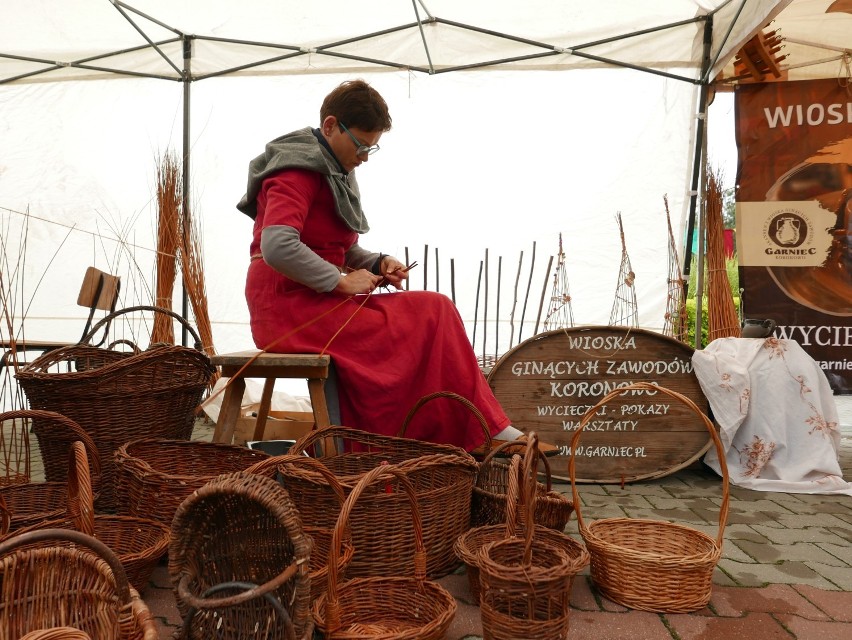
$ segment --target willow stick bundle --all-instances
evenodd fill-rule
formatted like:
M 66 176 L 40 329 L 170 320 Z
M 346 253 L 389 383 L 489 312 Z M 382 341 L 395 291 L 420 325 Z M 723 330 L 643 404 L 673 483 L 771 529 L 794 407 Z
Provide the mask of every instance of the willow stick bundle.
M 726 337 L 740 337 L 740 327 L 726 268 L 722 214 L 722 205 L 723 201 L 721 171 L 707 167 L 707 187 L 705 197 L 705 213 L 707 240 L 706 260 L 707 264 L 708 335 L 708 341 Z
M 168 152 L 158 160 L 157 168 L 158 182 L 157 195 L 158 213 L 155 306 L 172 310 L 173 293 L 177 270 L 177 255 L 180 242 L 180 221 L 182 210 L 182 192 L 183 188 L 181 172 L 177 159 L 173 153 Z M 155 314 L 150 343 L 166 343 L 175 344 L 173 320 L 164 314 Z
M 181 221 L 181 235 L 180 254 L 183 271 L 184 287 L 191 306 L 198 333 L 201 339 L 203 351 L 208 355 L 215 354 L 207 297 L 202 250 L 202 240 L 200 230 L 196 219 L 190 211 L 184 211 Z M 214 377 L 210 385 L 216 381 Z
M 681 271 L 679 259 L 671 224 L 670 213 L 667 195 L 663 196 L 667 220 L 669 238 L 668 293 L 666 310 L 664 320 L 663 334 L 674 338 L 682 342 L 686 342 L 688 337 L 688 317 L 686 305 L 686 282 Z
M 616 219 L 618 224 L 622 250 L 620 270 L 609 323 L 610 326 L 625 326 L 638 327 L 638 311 L 635 288 L 634 289 L 635 276 L 626 247 L 625 236 L 622 221 L 621 212 L 617 212 Z

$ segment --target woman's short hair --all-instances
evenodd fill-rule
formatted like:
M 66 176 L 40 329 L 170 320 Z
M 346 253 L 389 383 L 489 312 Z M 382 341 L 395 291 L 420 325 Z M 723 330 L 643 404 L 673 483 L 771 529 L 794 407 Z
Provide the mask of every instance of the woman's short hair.
M 392 123 L 387 104 L 381 95 L 365 81 L 359 79 L 355 80 L 344 81 L 325 97 L 320 110 L 320 122 L 324 121 L 328 116 L 334 116 L 347 127 L 354 127 L 368 132 L 387 131 L 391 129 Z

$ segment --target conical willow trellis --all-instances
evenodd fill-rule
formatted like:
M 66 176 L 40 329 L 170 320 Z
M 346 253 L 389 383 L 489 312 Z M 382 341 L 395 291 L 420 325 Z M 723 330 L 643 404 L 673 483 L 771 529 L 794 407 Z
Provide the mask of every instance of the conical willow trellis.
M 616 217 L 618 222 L 622 249 L 622 257 L 617 286 L 609 323 L 610 326 L 621 326 L 638 327 L 638 313 L 634 283 L 635 277 L 626 248 L 623 226 L 620 211 Z
M 688 337 L 688 316 L 686 306 L 685 286 L 686 282 L 680 268 L 680 263 L 672 230 L 667 195 L 663 196 L 667 220 L 669 237 L 668 266 L 668 290 L 666 311 L 664 319 L 663 334 L 674 338 L 682 342 L 686 342 Z
M 568 282 L 562 238 L 561 232 L 559 238 L 559 251 L 557 259 L 557 266 L 553 278 L 553 285 L 548 310 L 543 325 L 545 331 L 574 326 L 574 318 L 571 303 L 572 299 Z

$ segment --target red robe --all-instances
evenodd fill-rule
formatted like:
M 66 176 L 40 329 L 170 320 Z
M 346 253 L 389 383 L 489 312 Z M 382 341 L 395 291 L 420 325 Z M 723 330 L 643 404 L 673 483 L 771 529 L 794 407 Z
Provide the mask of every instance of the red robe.
M 284 353 L 326 353 L 331 355 L 338 377 L 338 391 L 342 425 L 381 434 L 397 435 L 408 412 L 421 397 L 437 391 L 452 391 L 470 400 L 483 414 L 493 436 L 511 423 L 498 403 L 478 365 L 458 310 L 450 299 L 440 293 L 421 291 L 374 293 L 365 303 L 365 296 L 346 297 L 332 293 L 319 293 L 290 279 L 268 266 L 262 259 L 253 259 L 247 272 L 246 293 L 254 342 L 262 350 Z M 266 178 L 259 196 L 250 255 L 259 256 L 261 232 L 268 225 L 287 225 L 299 230 L 301 241 L 327 261 L 343 269 L 345 252 L 359 239 L 337 216 L 331 192 L 324 176 L 310 171 L 289 169 Z M 482 427 L 467 408 L 452 399 L 438 398 L 423 405 L 410 425 L 405 436 L 431 441 L 454 444 L 469 450 L 484 442 Z

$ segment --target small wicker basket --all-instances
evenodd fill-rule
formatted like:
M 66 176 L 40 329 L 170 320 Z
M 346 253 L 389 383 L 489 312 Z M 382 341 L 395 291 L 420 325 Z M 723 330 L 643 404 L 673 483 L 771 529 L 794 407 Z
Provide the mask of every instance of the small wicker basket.
M 312 613 L 318 627 L 323 633 L 326 640 L 348 640 L 354 638 L 381 638 L 385 640 L 438 640 L 444 638 L 457 609 L 456 599 L 439 584 L 426 579 L 426 552 L 421 521 L 419 515 L 418 498 L 408 473 L 391 464 L 374 468 L 365 474 L 352 490 L 342 508 L 335 526 L 329 561 L 327 592 L 312 604 Z M 402 577 L 389 571 L 384 576 L 378 575 L 352 579 L 339 584 L 337 570 L 342 543 L 351 519 L 356 515 L 355 506 L 369 489 L 383 490 L 372 485 L 383 482 L 386 488 L 390 480 L 394 480 L 393 486 L 402 488 L 408 502 L 410 511 L 408 517 L 412 523 L 416 541 L 413 562 L 413 577 Z M 377 557 L 376 563 L 381 570 L 382 560 Z
M 81 441 L 74 441 L 71 447 L 71 457 L 69 462 L 67 516 L 49 520 L 21 529 L 16 533 L 28 533 L 44 529 L 64 529 L 75 530 L 95 538 L 109 547 L 114 553 L 123 567 L 128 580 L 136 590 L 142 592 L 147 588 L 150 577 L 156 565 L 167 551 L 169 540 L 169 528 L 160 522 L 147 518 L 101 514 L 95 515 L 87 457 Z
M 723 448 L 713 424 L 692 400 L 675 391 L 646 382 L 639 382 L 619 388 L 608 394 L 586 413 L 572 439 L 571 450 L 575 451 L 584 428 L 599 409 L 612 399 L 624 393 L 638 391 L 665 395 L 684 404 L 702 419 L 718 452 L 722 474 L 722 498 L 716 539 L 700 531 L 675 523 L 645 519 L 609 518 L 587 523 L 583 520 L 575 477 L 575 457 L 569 459 L 569 473 L 579 529 L 591 557 L 590 572 L 593 583 L 604 596 L 629 608 L 662 613 L 688 613 L 704 607 L 711 600 L 712 576 L 721 554 L 729 503 L 729 479 Z
M 0 496 L 5 502 L 9 517 L 8 532 L 13 532 L 48 520 L 62 517 L 67 508 L 68 498 L 66 481 L 63 472 L 61 480 L 42 482 L 30 482 L 0 487 Z M 49 411 L 27 410 L 18 410 L 0 414 L 0 422 L 7 420 L 39 420 L 46 431 L 54 434 L 60 438 L 69 438 L 81 441 L 85 446 L 91 467 L 93 481 L 101 476 L 100 458 L 97 447 L 89 435 L 74 421 L 60 414 Z
M 159 640 L 159 632 L 149 608 L 129 584 L 121 564 L 108 546 L 80 532 L 63 529 L 42 529 L 16 535 L 0 543 L 0 583 L 4 597 L 0 602 L 0 638 L 16 638 L 35 630 L 47 630 L 69 625 L 95 639 L 114 638 L 118 640 Z M 51 636 L 35 636 L 43 639 Z

